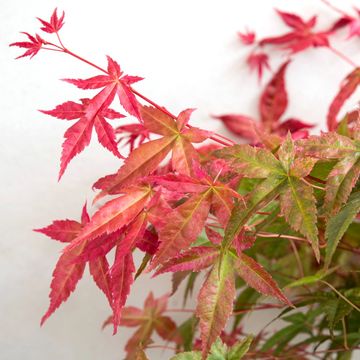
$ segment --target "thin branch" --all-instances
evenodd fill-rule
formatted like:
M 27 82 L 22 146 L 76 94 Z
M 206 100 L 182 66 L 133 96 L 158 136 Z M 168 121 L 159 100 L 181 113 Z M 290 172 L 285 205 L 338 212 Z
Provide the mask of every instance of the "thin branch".
M 358 307 L 354 304 L 348 299 L 343 295 L 333 286 L 331 284 L 324 280 L 318 280 L 323 283 L 329 287 L 340 297 L 352 307 L 359 312 L 360 312 L 360 308 Z
M 351 66 L 355 68 L 356 68 L 359 66 L 354 62 L 348 57 L 344 54 L 335 48 L 330 45 L 327 48 L 336 55 L 347 63 Z
M 298 251 L 298 250 L 294 241 L 295 240 L 290 239 L 290 243 L 294 253 L 295 259 L 296 259 L 299 271 L 299 273 L 302 279 L 305 275 L 304 274 L 304 270 L 302 264 Z
M 343 16 L 347 17 L 349 16 L 346 12 L 339 8 L 335 6 L 328 0 L 320 0 L 321 2 L 334 11 L 342 15 Z

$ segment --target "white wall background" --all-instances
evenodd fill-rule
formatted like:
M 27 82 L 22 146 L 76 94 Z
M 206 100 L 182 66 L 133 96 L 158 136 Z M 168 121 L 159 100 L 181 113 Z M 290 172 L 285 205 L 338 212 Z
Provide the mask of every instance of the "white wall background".
M 248 49 L 241 46 L 235 34 L 247 25 L 262 35 L 276 34 L 285 29 L 272 10 L 273 6 L 308 16 L 321 12 L 320 24 L 328 24 L 336 15 L 316 0 L 253 0 L 249 1 L 231 0 L 218 1 L 210 0 L 104 0 L 100 1 L 75 0 L 13 0 L 0 3 L 1 114 L 0 127 L 1 180 L 0 301 L 0 359 L 5 360 L 35 359 L 72 360 L 122 359 L 122 349 L 129 333 L 124 328 L 116 337 L 111 336 L 110 329 L 102 332 L 99 327 L 110 312 L 104 298 L 87 276 L 81 281 L 74 296 L 40 329 L 38 321 L 48 306 L 48 293 L 52 270 L 62 246 L 39 234 L 33 233 L 31 229 L 49 224 L 53 219 L 78 218 L 82 204 L 92 196 L 90 186 L 97 178 L 118 168 L 119 162 L 95 142 L 71 163 L 62 181 L 57 183 L 60 150 L 63 134 L 68 124 L 41 114 L 35 109 L 48 109 L 68 99 L 75 99 L 84 96 L 79 90 L 57 80 L 66 77 L 84 77 L 96 74 L 90 67 L 62 54 L 41 52 L 30 62 L 26 59 L 14 61 L 19 51 L 6 45 L 21 38 L 17 31 L 33 32 L 39 27 L 35 15 L 47 19 L 55 6 L 66 11 L 66 24 L 62 31 L 64 44 L 105 67 L 105 53 L 119 61 L 126 73 L 146 77 L 137 87 L 141 92 L 176 112 L 188 107 L 198 107 L 194 120 L 195 124 L 224 132 L 219 123 L 209 117 L 210 113 L 238 112 L 256 115 L 258 88 L 256 77 L 249 74 L 244 64 L 244 56 Z M 287 114 L 300 117 L 308 121 L 323 124 L 327 106 L 335 93 L 339 82 L 352 68 L 322 48 L 301 54 L 289 68 L 288 87 L 290 94 L 290 104 Z M 160 296 L 169 290 L 169 279 L 164 277 L 154 280 L 142 279 L 135 284 L 128 303 L 140 306 L 150 289 Z M 360 63 L 359 38 L 348 42 L 333 43 Z M 347 1 L 333 1 L 349 10 L 352 4 L 360 5 L 360 0 Z M 151 359 L 167 359 L 169 354 L 149 353 Z M 248 322 L 249 331 L 260 328 L 262 322 Z M 181 302 L 175 298 L 170 306 L 179 307 Z M 355 99 L 348 103 L 349 108 L 357 103 Z

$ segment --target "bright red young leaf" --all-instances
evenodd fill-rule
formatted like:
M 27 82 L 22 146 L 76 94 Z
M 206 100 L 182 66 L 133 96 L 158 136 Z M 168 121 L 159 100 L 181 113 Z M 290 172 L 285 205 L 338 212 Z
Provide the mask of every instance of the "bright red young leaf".
M 317 32 L 312 29 L 315 27 L 317 18 L 314 16 L 307 21 L 305 21 L 297 15 L 277 10 L 278 14 L 285 24 L 290 27 L 292 31 L 282 35 L 264 38 L 259 43 L 261 46 L 266 45 L 278 45 L 283 46 L 284 49 L 289 49 L 293 53 L 299 52 L 311 47 L 323 47 L 329 46 L 328 37 L 330 33 L 329 31 Z
M 254 43 L 255 41 L 255 36 L 256 38 L 255 32 L 247 30 L 243 34 L 242 32 L 238 32 L 238 35 L 241 42 L 245 45 L 250 45 Z
M 270 70 L 269 60 L 269 56 L 264 52 L 251 52 L 246 61 L 251 71 L 256 71 L 258 75 L 258 79 L 261 80 L 262 78 L 263 73 L 265 69 Z
M 45 43 L 45 41 L 37 34 L 34 35 L 36 36 L 33 36 L 26 32 L 20 32 L 26 35 L 30 41 L 18 42 L 11 43 L 9 46 L 16 46 L 18 47 L 27 49 L 24 54 L 21 55 L 15 58 L 18 59 L 24 57 L 30 56 L 30 58 L 34 57 L 40 50 Z
M 63 12 L 60 18 L 58 18 L 57 12 L 57 8 L 55 8 L 49 22 L 43 20 L 39 18 L 37 18 L 41 23 L 44 26 L 40 29 L 43 31 L 51 34 L 52 33 L 56 33 L 61 29 L 64 24 L 63 20 L 64 20 L 65 13 Z
M 77 79 L 64 79 L 64 81 L 75 85 L 81 89 L 96 89 L 103 88 L 90 102 L 86 112 L 86 118 L 91 119 L 101 110 L 104 110 L 108 108 L 116 95 L 117 95 L 123 108 L 130 114 L 140 119 L 139 104 L 137 101 L 135 96 L 131 90 L 130 85 L 143 79 L 135 76 L 124 75 L 118 63 L 108 56 L 107 59 L 108 60 L 107 75 L 99 75 L 85 80 Z
M 69 101 L 59 105 L 53 110 L 39 110 L 46 114 L 60 119 L 69 120 L 80 119 L 65 132 L 65 140 L 62 146 L 61 164 L 60 168 L 59 181 L 64 173 L 69 162 L 87 146 L 90 142 L 93 129 L 94 127 L 97 134 L 99 143 L 118 157 L 122 157 L 118 150 L 116 141 L 115 140 L 115 132 L 113 128 L 104 118 L 114 119 L 123 117 L 125 116 L 111 109 L 107 108 L 99 109 L 91 119 L 87 115 L 88 108 L 92 106 L 90 99 L 81 99 L 81 104 Z

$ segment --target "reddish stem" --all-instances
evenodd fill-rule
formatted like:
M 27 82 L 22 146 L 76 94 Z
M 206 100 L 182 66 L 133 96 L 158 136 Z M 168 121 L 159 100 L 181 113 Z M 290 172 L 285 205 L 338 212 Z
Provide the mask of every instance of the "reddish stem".
M 340 58 L 346 62 L 353 67 L 356 68 L 359 66 L 348 57 L 344 54 L 335 48 L 330 45 L 329 44 L 328 49 L 331 51 Z
M 108 74 L 108 71 L 91 62 L 71 51 L 66 48 L 63 44 L 58 34 L 56 34 L 61 45 L 61 48 L 55 44 L 51 43 L 46 43 L 53 46 L 59 49 L 65 53 L 72 56 L 85 63 L 93 67 L 106 74 Z M 134 94 L 164 113 L 165 114 L 175 119 L 177 118 L 176 116 L 167 110 L 151 100 L 139 92 L 132 88 L 131 90 Z M 219 134 L 214 133 L 214 135 L 210 137 L 210 139 L 221 144 L 225 146 L 230 146 L 236 144 L 235 142 Z M 191 128 L 191 125 L 187 125 L 188 128 Z
M 328 7 L 332 9 L 334 11 L 346 17 L 350 16 L 344 11 L 339 8 L 338 8 L 331 3 L 329 2 L 331 1 L 325 0 L 319 0 L 323 3 Z

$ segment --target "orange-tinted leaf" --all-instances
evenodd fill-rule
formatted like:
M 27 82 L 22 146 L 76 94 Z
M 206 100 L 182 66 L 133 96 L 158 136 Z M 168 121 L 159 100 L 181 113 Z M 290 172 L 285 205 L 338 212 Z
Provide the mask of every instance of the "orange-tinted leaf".
M 292 306 L 291 302 L 287 298 L 281 291 L 276 283 L 272 278 L 270 274 L 259 264 L 255 260 L 243 253 L 239 253 L 238 257 L 234 263 L 235 268 L 239 275 L 241 277 L 246 281 L 248 285 L 264 295 L 269 295 L 275 297 L 287 305 Z
M 151 268 L 153 269 L 170 258 L 176 255 L 183 249 L 187 249 L 200 233 L 203 228 L 210 209 L 211 194 L 210 190 L 193 196 L 183 204 L 176 208 L 173 212 L 168 215 L 167 223 L 160 231 L 159 235 L 160 245 L 151 264 Z
M 140 111 L 141 117 L 144 123 L 144 126 L 151 132 L 162 135 L 166 136 L 170 136 L 178 133 L 177 125 L 173 118 L 172 118 L 163 112 L 151 106 L 141 106 Z
M 121 167 L 116 175 L 106 178 L 106 182 L 101 185 L 104 194 L 108 193 L 113 194 L 118 192 L 123 188 L 138 179 L 148 175 L 154 171 L 165 158 L 170 151 L 175 140 L 175 136 L 170 137 L 165 137 L 144 143 L 132 152 L 126 160 L 123 166 Z

